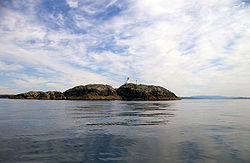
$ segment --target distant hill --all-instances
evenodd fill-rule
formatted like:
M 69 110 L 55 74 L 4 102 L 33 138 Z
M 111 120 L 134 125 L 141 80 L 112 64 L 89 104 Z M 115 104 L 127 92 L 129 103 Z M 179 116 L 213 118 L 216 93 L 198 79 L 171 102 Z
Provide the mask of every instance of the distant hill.
M 179 98 L 183 99 L 250 99 L 250 97 L 236 97 L 222 96 L 214 96 L 201 95 L 199 96 L 182 97 Z

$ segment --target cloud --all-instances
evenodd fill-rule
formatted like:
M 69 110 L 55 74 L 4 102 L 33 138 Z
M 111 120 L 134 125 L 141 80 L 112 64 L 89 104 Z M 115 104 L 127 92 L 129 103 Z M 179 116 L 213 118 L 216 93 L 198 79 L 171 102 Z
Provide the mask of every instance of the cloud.
M 249 96 L 248 87 L 246 84 L 240 85 L 249 79 L 249 57 L 246 56 L 250 52 L 250 48 L 246 46 L 250 41 L 248 17 L 249 15 L 249 8 L 234 9 L 235 1 L 225 1 L 221 2 L 213 1 L 206 1 L 202 2 L 192 1 L 191 2 L 177 1 L 170 6 L 169 2 L 162 1 L 136 1 L 132 6 L 128 13 L 125 12 L 121 19 L 107 23 L 107 28 L 113 28 L 120 35 L 125 34 L 129 36 L 125 39 L 121 37 L 116 40 L 121 45 L 127 45 L 128 51 L 132 56 L 134 69 L 137 72 L 139 79 L 147 83 L 156 83 L 173 89 L 179 94 L 187 95 L 190 94 L 215 94 L 242 95 Z M 196 85 L 196 88 L 189 88 L 189 84 Z M 236 48 L 240 45 L 245 48 Z M 148 11 L 143 14 L 143 11 Z M 242 78 L 242 80 L 237 79 Z
M 0 86 L 0 94 L 14 94 L 18 92 L 17 90 L 14 90 L 4 86 Z
M 11 76 L 15 79 L 11 81 L 17 83 L 21 87 L 34 87 L 38 84 L 42 83 L 60 81 L 61 84 L 65 84 L 65 87 L 73 86 L 79 84 L 86 84 L 94 82 L 99 83 L 110 83 L 114 84 L 115 82 L 110 80 L 106 77 L 95 73 L 90 72 L 83 66 L 88 66 L 89 62 L 87 57 L 85 55 L 86 51 L 84 43 L 81 43 L 82 35 L 73 34 L 68 31 L 63 29 L 59 31 L 57 30 L 47 29 L 46 26 L 34 23 L 30 23 L 29 19 L 26 16 L 16 12 L 7 10 L 6 12 L 6 16 L 11 16 L 11 24 L 7 20 L 3 22 L 2 34 L 6 37 L 0 41 L 6 45 L 1 47 L 1 57 L 7 60 L 14 60 L 22 63 L 27 67 L 38 69 L 40 71 L 50 72 L 57 77 L 50 77 L 46 80 L 42 80 L 39 76 L 26 78 L 33 75 L 29 74 L 25 76 Z M 7 66 L 1 62 L 1 69 Z M 12 66 L 12 70 L 15 68 L 22 68 L 19 66 Z M 20 27 L 17 29 L 14 27 Z
M 7 64 L 3 62 L 0 61 L 0 70 L 3 71 L 18 71 L 24 68 L 23 66 L 14 64 Z
M 66 89 L 64 84 L 56 83 L 47 83 L 46 85 L 51 88 L 53 89 L 51 90 L 54 90 L 65 91 Z
M 29 82 L 25 81 L 26 80 L 13 79 L 13 83 L 14 82 L 22 88 L 27 87 L 32 87 Z
M 0 50 L 0 69 L 6 71 L 6 66 L 11 71 L 21 70 L 21 75 L 12 75 L 2 74 L 1 78 L 6 78 L 19 85 L 20 91 L 24 85 L 45 90 L 50 89 L 65 89 L 79 84 L 98 83 L 105 83 L 117 86 L 123 83 L 128 75 L 133 81 L 137 80 L 141 83 L 161 85 L 177 93 L 177 95 L 184 96 L 199 94 L 238 96 L 249 96 L 249 86 L 246 81 L 250 81 L 249 66 L 250 41 L 249 6 L 247 2 L 235 0 L 225 0 L 219 1 L 211 0 L 199 1 L 195 0 L 187 1 L 182 0 L 168 1 L 160 0 L 152 1 L 148 0 L 128 1 L 106 0 L 102 1 L 70 1 L 47 5 L 38 1 L 27 4 L 22 2 L 16 1 L 15 5 L 6 4 L 1 7 L 0 40 L 1 45 Z M 22 10 L 24 5 L 26 10 Z
M 73 8 L 77 8 L 78 6 L 78 0 L 68 0 L 66 1 L 69 6 Z

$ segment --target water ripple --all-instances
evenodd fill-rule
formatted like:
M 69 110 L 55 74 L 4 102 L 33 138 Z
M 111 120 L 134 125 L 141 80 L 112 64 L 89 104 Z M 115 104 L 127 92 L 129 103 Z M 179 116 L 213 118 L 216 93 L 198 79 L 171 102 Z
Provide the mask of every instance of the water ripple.
M 69 113 L 73 119 L 76 119 L 80 126 L 135 126 L 156 125 L 164 125 L 168 123 L 170 118 L 175 116 L 176 109 L 172 108 L 170 104 L 166 103 L 147 102 L 143 103 L 133 102 L 123 102 L 118 105 L 114 102 L 115 103 L 109 102 L 111 103 L 105 103 L 105 105 L 102 103 L 98 104 L 88 103 L 83 103 L 73 108 L 68 109 Z

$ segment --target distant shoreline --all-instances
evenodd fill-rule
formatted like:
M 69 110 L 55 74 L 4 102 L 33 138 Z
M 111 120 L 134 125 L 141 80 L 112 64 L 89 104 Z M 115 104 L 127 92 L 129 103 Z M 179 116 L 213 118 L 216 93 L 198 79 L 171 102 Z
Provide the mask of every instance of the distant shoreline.
M 250 99 L 250 97 L 235 97 L 221 96 L 193 96 L 189 97 L 180 97 L 178 98 L 185 99 Z

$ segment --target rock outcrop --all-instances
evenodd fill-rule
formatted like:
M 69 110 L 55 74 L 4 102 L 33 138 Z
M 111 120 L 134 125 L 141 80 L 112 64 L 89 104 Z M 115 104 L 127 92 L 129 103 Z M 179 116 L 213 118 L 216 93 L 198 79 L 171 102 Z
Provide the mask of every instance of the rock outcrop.
M 65 97 L 70 100 L 122 100 L 122 98 L 117 94 L 116 89 L 108 85 L 100 84 L 89 84 L 89 85 L 82 86 L 84 85 L 77 86 L 68 90 L 64 92 Z
M 34 99 L 51 100 L 62 100 L 66 99 L 63 93 L 58 91 L 50 91 L 46 92 L 38 91 L 30 91 L 30 92 L 18 94 L 19 95 L 14 95 L 13 99 Z
M 53 91 L 44 92 L 40 91 L 31 91 L 26 93 L 22 93 L 17 95 L 0 95 L 0 98 L 23 99 L 30 99 L 53 100 L 147 100 L 145 101 L 152 100 L 180 100 L 175 94 L 168 90 L 164 88 L 159 86 L 136 84 L 129 83 L 123 85 L 116 89 L 108 85 L 100 84 L 91 84 L 83 86 L 84 85 L 77 86 L 73 88 L 66 90 L 65 92 Z
M 1 96 L 0 94 L 0 98 L 4 98 L 9 99 L 14 98 L 15 95 L 6 94 L 2 94 Z
M 121 96 L 123 100 L 181 100 L 175 94 L 168 90 L 162 87 L 158 86 L 148 85 L 144 85 L 140 84 L 140 85 L 129 83 L 130 84 L 125 84 L 118 88 L 117 91 L 118 95 L 120 95 Z

